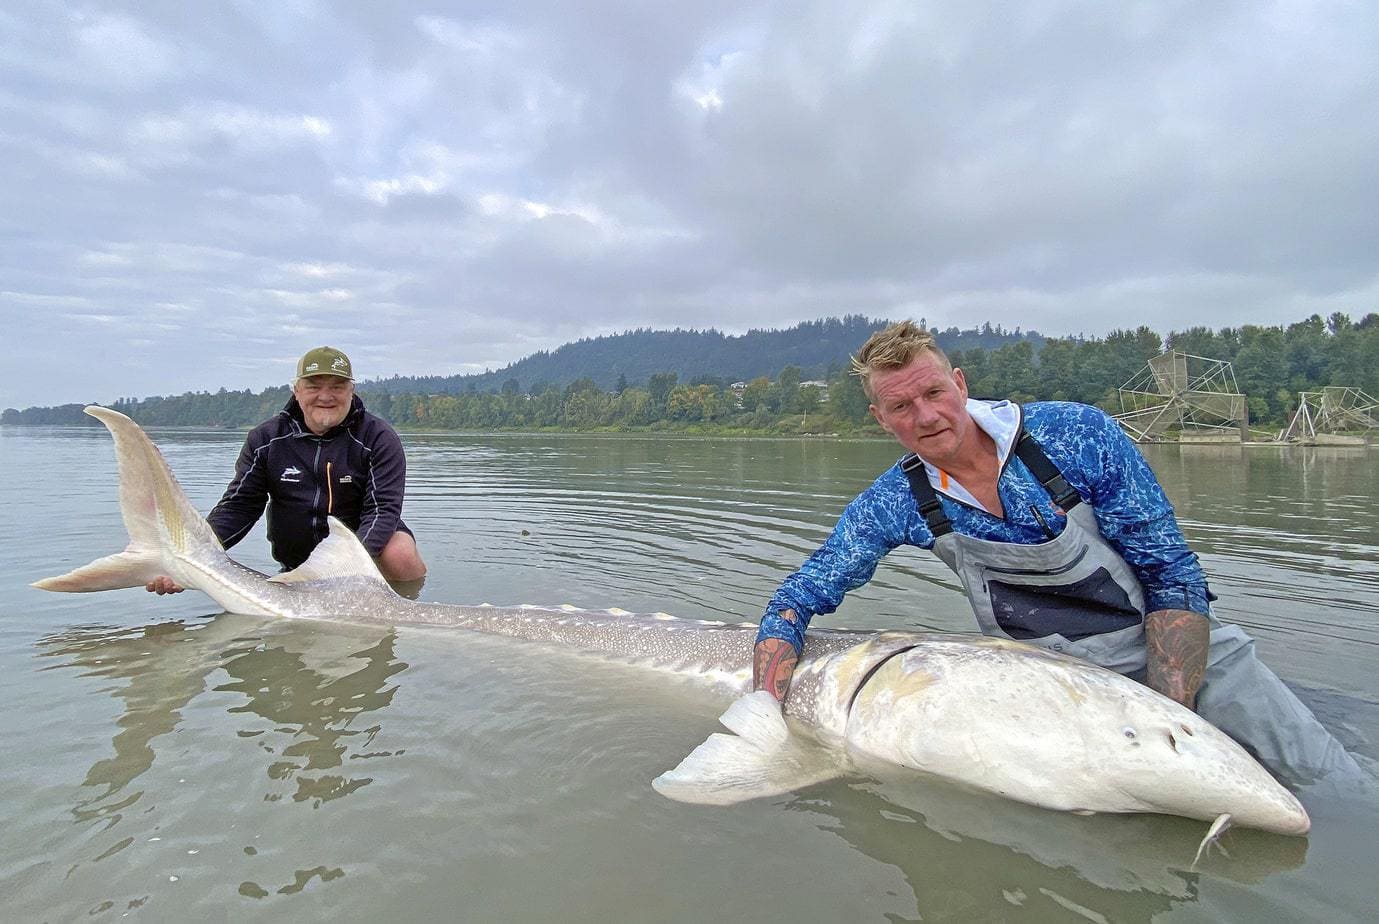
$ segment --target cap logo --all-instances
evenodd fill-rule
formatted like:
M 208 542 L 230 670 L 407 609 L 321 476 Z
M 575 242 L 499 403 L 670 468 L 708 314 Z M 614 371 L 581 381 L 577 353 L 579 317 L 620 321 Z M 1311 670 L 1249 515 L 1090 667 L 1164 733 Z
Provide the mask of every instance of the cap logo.
M 313 362 L 304 367 L 304 372 L 312 372 L 316 371 L 319 367 L 319 363 Z
M 348 364 L 347 360 L 343 357 L 337 357 L 332 363 L 332 369 L 339 369 L 346 368 Z

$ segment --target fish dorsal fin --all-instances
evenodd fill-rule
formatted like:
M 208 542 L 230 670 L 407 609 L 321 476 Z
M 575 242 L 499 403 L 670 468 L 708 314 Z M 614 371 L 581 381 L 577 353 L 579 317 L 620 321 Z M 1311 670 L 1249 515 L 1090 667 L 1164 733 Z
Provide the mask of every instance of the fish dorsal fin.
M 336 518 L 328 517 L 330 532 L 327 538 L 317 545 L 306 562 L 294 570 L 273 576 L 268 580 L 284 584 L 352 577 L 368 578 L 386 584 L 375 563 L 362 544 L 351 530 Z
M 676 801 L 714 805 L 729 805 L 753 799 L 783 794 L 839 775 L 842 771 L 834 756 L 824 749 L 790 735 L 778 707 L 764 690 L 737 699 L 719 720 L 735 734 L 713 733 L 675 768 L 657 777 L 651 785 L 661 794 Z

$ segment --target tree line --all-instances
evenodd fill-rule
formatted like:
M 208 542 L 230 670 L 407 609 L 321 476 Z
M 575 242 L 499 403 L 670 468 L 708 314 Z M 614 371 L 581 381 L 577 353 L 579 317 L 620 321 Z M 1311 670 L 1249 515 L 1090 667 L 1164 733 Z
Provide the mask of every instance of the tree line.
M 524 393 L 542 394 L 551 383 L 562 387 L 586 378 L 605 391 L 612 391 L 620 380 L 646 384 L 652 375 L 674 372 L 683 383 L 720 379 L 730 383 L 764 375 L 773 380 L 788 366 L 798 367 L 805 380 L 822 379 L 868 336 L 891 322 L 857 315 L 803 322 L 787 329 L 753 330 L 733 337 L 712 329 L 637 330 L 574 341 L 551 351 L 538 351 L 500 370 L 468 375 L 436 376 L 394 376 L 369 382 L 373 393 L 451 395 L 498 391 L 504 383 L 515 379 Z M 1044 338 L 1036 332 L 1009 331 L 989 323 L 966 330 L 950 327 L 936 333 L 944 350 L 992 349 L 1008 343 L 1031 339 L 1037 348 Z
M 658 372 L 633 385 L 624 372 L 610 388 L 589 377 L 527 389 L 513 376 L 485 391 L 475 386 L 456 394 L 395 391 L 366 382 L 358 388 L 369 409 L 401 428 L 491 430 L 499 429 L 652 430 L 776 433 L 879 433 L 858 380 L 847 372 L 847 353 L 842 351 L 818 380 L 805 381 L 799 365 L 786 365 L 773 376 L 759 375 L 743 383 L 705 374 L 684 380 L 677 371 Z M 1232 362 L 1240 390 L 1247 395 L 1252 426 L 1281 428 L 1297 407 L 1298 393 L 1330 385 L 1351 386 L 1379 396 L 1379 314 L 1369 313 L 1356 322 L 1338 312 L 1323 320 L 1318 314 L 1289 326 L 1246 326 L 1213 331 L 1203 327 L 1161 336 L 1146 326 L 1114 332 L 1103 338 L 1021 338 L 996 347 L 950 350 L 952 364 L 962 367 L 973 397 L 1081 401 L 1114 413 L 1120 410 L 1117 388 L 1137 374 L 1149 359 L 1167 348 Z M 269 417 L 287 403 L 287 386 L 259 391 L 197 392 L 176 396 L 118 400 L 112 405 L 144 425 L 248 428 Z M 7 409 L 0 419 L 4 424 L 93 424 L 76 404 L 50 408 Z

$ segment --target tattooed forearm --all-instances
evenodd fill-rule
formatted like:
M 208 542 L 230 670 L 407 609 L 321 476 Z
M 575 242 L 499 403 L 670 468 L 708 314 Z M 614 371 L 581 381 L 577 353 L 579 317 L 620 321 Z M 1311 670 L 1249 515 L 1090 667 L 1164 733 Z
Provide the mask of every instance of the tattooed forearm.
M 797 661 L 797 655 L 792 645 L 782 639 L 768 638 L 758 643 L 754 650 L 753 690 L 768 690 L 777 700 L 784 701 Z
M 1163 610 L 1148 614 L 1144 620 L 1147 650 L 1147 686 L 1194 710 L 1197 694 L 1203 680 L 1209 644 L 1209 622 L 1203 615 L 1183 610 Z

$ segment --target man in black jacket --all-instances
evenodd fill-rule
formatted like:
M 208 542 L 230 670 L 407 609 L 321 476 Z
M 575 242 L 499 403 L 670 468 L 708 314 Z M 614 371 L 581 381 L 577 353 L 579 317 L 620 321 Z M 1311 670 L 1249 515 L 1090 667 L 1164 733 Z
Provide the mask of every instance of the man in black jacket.
M 329 531 L 327 517 L 334 516 L 354 531 L 388 580 L 397 583 L 417 582 L 427 573 L 411 532 L 401 519 L 406 463 L 400 439 L 386 422 L 367 412 L 353 388 L 352 366 L 345 354 L 331 347 L 320 347 L 307 352 L 299 361 L 291 399 L 280 413 L 250 432 L 239 456 L 233 480 L 206 519 L 226 549 L 239 542 L 268 507 L 268 535 L 274 557 L 286 571 L 300 566 Z M 148 583 L 150 592 L 175 593 L 183 589 L 165 576 Z

